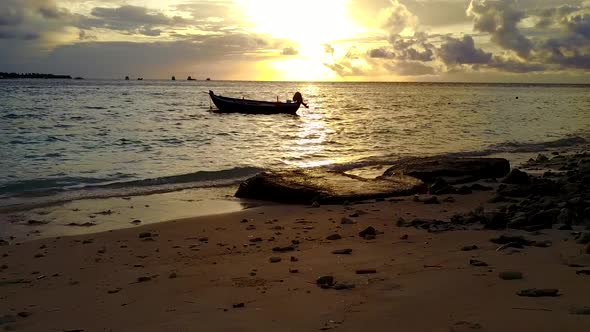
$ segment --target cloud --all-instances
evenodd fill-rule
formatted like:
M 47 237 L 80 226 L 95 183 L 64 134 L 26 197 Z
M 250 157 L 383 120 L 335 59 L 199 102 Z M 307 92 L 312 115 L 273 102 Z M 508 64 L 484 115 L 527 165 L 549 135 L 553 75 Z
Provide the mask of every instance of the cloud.
M 431 75 L 435 74 L 435 70 L 433 67 L 429 66 L 417 61 L 399 61 L 385 64 L 385 68 L 394 73 L 401 76 L 416 76 Z
M 492 41 L 504 49 L 513 51 L 522 58 L 528 58 L 531 52 L 533 45 L 531 41 L 519 30 L 518 25 L 527 16 L 525 12 L 517 8 L 517 4 L 515 0 L 471 0 L 466 13 L 473 18 L 474 26 L 474 31 L 489 33 Z
M 324 44 L 322 45 L 324 49 L 324 53 L 328 54 L 332 56 L 334 55 L 334 52 L 335 50 L 333 46 L 329 44 Z
M 417 17 L 408 10 L 406 6 L 399 2 L 399 0 L 391 0 L 389 7 L 382 9 L 379 15 L 378 19 L 381 23 L 381 27 L 392 35 L 396 35 L 402 32 L 407 29 L 413 29 L 417 25 L 418 21 Z
M 458 39 L 450 37 L 447 37 L 446 42 L 442 44 L 438 52 L 440 57 L 445 64 L 486 64 L 491 62 L 492 58 L 492 53 L 488 53 L 480 49 L 475 48 L 474 41 L 472 37 L 466 34 L 462 39 Z
M 369 56 L 370 58 L 374 58 L 391 59 L 395 57 L 395 55 L 390 51 L 385 48 L 381 48 L 371 49 L 369 52 Z
M 488 64 L 488 68 L 493 68 L 498 69 L 505 72 L 517 73 L 521 73 L 538 72 L 547 70 L 547 66 L 539 63 L 530 63 L 518 61 L 510 59 L 507 59 L 497 56 Z
M 28 41 L 39 39 L 42 34 L 50 33 L 63 28 L 64 22 L 69 20 L 70 12 L 62 8 L 58 8 L 54 0 L 0 0 L 0 39 L 12 39 Z
M 292 47 L 285 47 L 282 52 L 282 55 L 295 55 L 299 54 L 299 51 L 296 49 Z

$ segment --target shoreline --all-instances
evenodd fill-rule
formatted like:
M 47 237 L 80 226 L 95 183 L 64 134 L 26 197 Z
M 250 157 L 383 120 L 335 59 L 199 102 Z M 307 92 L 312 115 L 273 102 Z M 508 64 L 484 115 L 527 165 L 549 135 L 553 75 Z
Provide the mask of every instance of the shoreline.
M 438 195 L 439 204 L 425 204 L 426 195 L 374 200 L 340 205 L 303 206 L 299 205 L 266 205 L 225 214 L 188 218 L 92 234 L 49 238 L 0 246 L 0 327 L 22 331 L 53 330 L 99 331 L 108 330 L 176 331 L 197 329 L 223 331 L 357 331 L 361 329 L 388 331 L 394 326 L 403 331 L 534 331 L 581 330 L 590 323 L 589 281 L 590 247 L 577 243 L 586 226 L 574 224 L 571 230 L 547 229 L 529 232 L 515 229 L 485 230 L 481 226 L 443 231 L 428 231 L 419 227 L 400 227 L 400 219 L 446 220 L 478 210 L 493 213 L 509 203 L 490 203 L 496 192 L 492 190 L 463 195 Z M 535 244 L 518 247 L 501 245 L 489 241 L 501 235 L 521 236 Z M 523 290 L 532 289 L 557 289 L 557 296 L 541 297 L 520 296 Z M 370 227 L 377 229 L 371 237 L 359 237 Z M 498 189 L 501 183 L 485 183 Z

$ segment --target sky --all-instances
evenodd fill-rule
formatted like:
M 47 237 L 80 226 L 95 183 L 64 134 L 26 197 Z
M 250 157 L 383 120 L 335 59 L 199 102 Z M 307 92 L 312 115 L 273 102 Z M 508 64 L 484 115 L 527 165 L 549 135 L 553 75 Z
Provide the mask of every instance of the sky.
M 39 72 L 98 78 L 141 77 L 159 79 L 191 77 L 201 79 L 303 81 L 412 81 L 590 83 L 590 0 L 298 0 L 294 1 L 266 0 L 0 0 L 0 72 Z

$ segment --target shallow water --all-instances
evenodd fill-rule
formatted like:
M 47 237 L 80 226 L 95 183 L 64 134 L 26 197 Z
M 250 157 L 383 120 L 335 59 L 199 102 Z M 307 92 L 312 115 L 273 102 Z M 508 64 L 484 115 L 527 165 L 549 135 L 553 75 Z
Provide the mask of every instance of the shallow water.
M 151 192 L 179 190 L 193 187 L 232 184 L 266 168 L 327 165 L 341 169 L 383 164 L 401 156 L 485 151 L 490 152 L 543 149 L 546 145 L 533 143 L 556 141 L 564 146 L 580 143 L 580 139 L 566 138 L 572 135 L 585 137 L 590 130 L 590 95 L 588 86 L 548 85 L 435 84 L 391 83 L 326 83 L 179 81 L 104 81 L 0 80 L 0 199 L 0 207 L 31 201 L 56 200 L 133 195 Z M 211 113 L 208 89 L 222 95 L 266 100 L 287 99 L 300 90 L 311 108 L 299 110 L 298 116 L 222 114 Z

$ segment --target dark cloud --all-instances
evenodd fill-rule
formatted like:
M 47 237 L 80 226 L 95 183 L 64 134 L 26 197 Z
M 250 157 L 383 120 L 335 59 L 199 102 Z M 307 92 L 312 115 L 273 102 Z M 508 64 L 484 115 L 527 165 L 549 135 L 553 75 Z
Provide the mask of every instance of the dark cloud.
M 445 43 L 442 44 L 438 52 L 440 57 L 445 64 L 488 64 L 492 59 L 492 53 L 488 53 L 475 47 L 474 41 L 472 37 L 466 34 L 462 39 L 459 39 L 448 37 Z
M 536 24 L 536 28 L 546 28 L 557 25 L 561 24 L 565 17 L 570 14 L 579 10 L 580 6 L 564 5 L 563 6 L 546 8 L 535 11 L 535 15 L 538 20 Z
M 434 68 L 417 61 L 399 61 L 397 62 L 389 63 L 385 64 L 385 68 L 394 73 L 401 76 L 416 76 L 431 75 L 435 74 Z
M 390 51 L 384 48 L 377 48 L 375 49 L 371 49 L 369 52 L 369 56 L 370 58 L 374 58 L 391 59 L 395 57 L 395 55 Z
M 284 49 L 283 47 L 282 55 L 295 55 L 299 54 L 299 51 L 296 49 L 292 47 L 285 47 Z
M 538 72 L 547 70 L 547 66 L 539 63 L 530 63 L 517 61 L 496 56 L 492 59 L 494 60 L 488 64 L 488 67 L 491 68 L 497 69 L 501 71 L 515 73 L 521 73 Z
M 58 30 L 63 27 L 64 23 L 68 21 L 71 14 L 67 10 L 57 7 L 54 0 L 0 0 L 0 39 L 10 39 L 27 41 L 39 39 L 42 34 Z
M 467 12 L 473 19 L 475 31 L 483 32 L 491 34 L 492 41 L 507 50 L 513 51 L 522 58 L 528 58 L 533 46 L 532 42 L 519 30 L 518 25 L 527 16 L 525 12 L 517 7 L 517 2 L 514 0 L 496 0 L 492 1 L 482 0 L 471 0 Z

